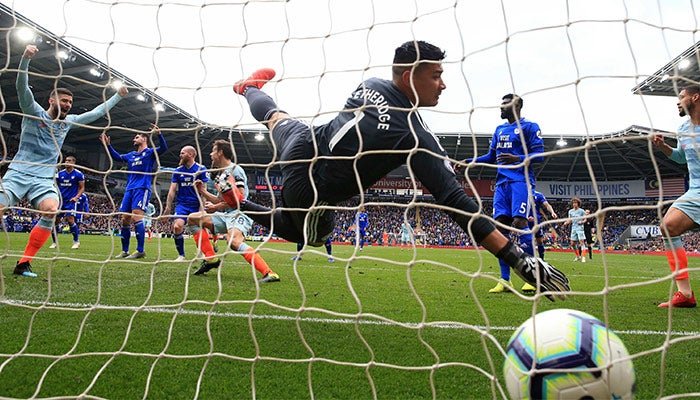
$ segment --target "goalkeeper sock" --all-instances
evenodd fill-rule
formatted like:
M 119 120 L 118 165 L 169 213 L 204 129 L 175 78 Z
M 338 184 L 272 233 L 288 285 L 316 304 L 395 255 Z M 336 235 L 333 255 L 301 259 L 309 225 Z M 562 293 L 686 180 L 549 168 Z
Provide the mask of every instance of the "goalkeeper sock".
M 23 257 L 19 261 L 19 263 L 25 262 L 30 262 L 39 250 L 41 248 L 51 235 L 52 227 L 47 228 L 46 226 L 42 226 L 42 221 L 46 218 L 41 217 L 39 222 L 30 232 L 29 239 L 24 251 Z M 50 224 L 52 224 L 52 219 L 48 219 Z
M 250 264 L 259 272 L 264 276 L 272 271 L 268 265 L 262 257 L 252 248 L 243 242 L 239 247 L 238 251 L 242 252 L 242 255 L 246 261 Z

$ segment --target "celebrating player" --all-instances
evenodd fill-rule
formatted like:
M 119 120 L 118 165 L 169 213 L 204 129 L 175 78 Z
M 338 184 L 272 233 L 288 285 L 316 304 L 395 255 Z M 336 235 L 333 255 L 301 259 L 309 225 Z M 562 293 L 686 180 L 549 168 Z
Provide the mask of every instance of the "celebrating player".
M 573 198 L 571 201 L 572 207 L 568 212 L 568 220 L 564 222 L 563 227 L 571 224 L 570 243 L 575 255 L 574 261 L 580 261 L 584 263 L 586 262 L 586 258 L 584 252 L 586 248 L 585 240 L 586 240 L 584 229 L 585 217 L 586 216 L 585 211 L 581 208 L 581 200 L 577 198 Z
M 669 266 L 674 277 L 678 291 L 673 296 L 670 301 L 661 303 L 658 307 L 680 307 L 691 308 L 697 305 L 696 299 L 692 290 L 687 269 L 688 265 L 688 258 L 680 237 L 683 233 L 700 227 L 700 171 L 700 163 L 697 148 L 697 135 L 700 131 L 700 85 L 688 85 L 680 92 L 677 107 L 681 117 L 689 117 L 678 129 L 677 147 L 673 148 L 666 143 L 662 135 L 655 135 L 652 142 L 670 159 L 678 163 L 684 163 L 688 164 L 689 180 L 689 190 L 674 202 L 664 216 L 661 225 L 661 230 L 664 236 L 664 245 Z
M 196 245 L 205 257 L 200 267 L 194 274 L 200 275 L 220 266 L 221 261 L 216 255 L 211 244 L 207 230 L 214 234 L 225 233 L 229 247 L 242 255 L 246 261 L 262 274 L 262 278 L 257 281 L 263 283 L 280 282 L 280 276 L 271 270 L 261 255 L 245 243 L 245 236 L 252 226 L 252 220 L 247 216 L 235 208 L 231 208 L 219 195 L 230 195 L 235 191 L 237 196 L 241 199 L 247 198 L 249 191 L 247 185 L 247 176 L 241 167 L 233 163 L 233 151 L 229 143 L 225 140 L 216 140 L 210 154 L 212 162 L 212 168 L 219 171 L 215 180 L 219 196 L 206 191 L 206 185 L 201 181 L 195 181 L 195 185 L 205 201 L 203 212 L 198 212 L 188 215 L 187 224 L 193 235 Z
M 463 160 L 467 163 L 472 162 L 498 164 L 494 197 L 493 218 L 505 226 L 511 226 L 517 229 L 520 245 L 527 254 L 534 256 L 534 250 L 532 246 L 532 233 L 528 224 L 528 207 L 531 187 L 534 191 L 535 183 L 534 171 L 528 163 L 543 161 L 544 144 L 538 124 L 521 117 L 523 102 L 522 98 L 513 94 L 506 94 L 502 99 L 500 117 L 508 121 L 497 127 L 493 135 L 488 153 L 473 159 Z M 496 285 L 488 292 L 497 294 L 510 290 L 510 265 L 500 258 L 500 278 Z M 533 286 L 526 282 L 522 289 L 527 292 L 536 290 Z M 502 231 L 506 236 L 509 231 L 503 227 Z M 523 165 L 513 169 L 514 165 Z
M 103 116 L 129 92 L 124 85 L 104 103 L 90 111 L 79 115 L 68 114 L 73 104 L 73 95 L 67 88 L 56 87 L 50 94 L 48 108 L 44 109 L 36 102 L 29 86 L 28 69 L 30 61 L 39 52 L 35 45 L 27 45 L 19 65 L 16 86 L 20 107 L 23 113 L 21 134 L 17 153 L 12 160 L 0 186 L 0 208 L 12 207 L 24 198 L 28 199 L 34 209 L 38 210 L 41 214 L 38 222 L 32 229 L 22 257 L 16 264 L 13 274 L 31 277 L 38 276 L 32 271 L 30 262 L 49 237 L 54 228 L 54 219 L 59 206 L 59 195 L 54 180 L 56 164 L 67 133 L 75 126 L 89 124 Z
M 167 144 L 158 126 L 152 125 L 149 133 L 140 132 L 136 134 L 133 140 L 134 151 L 123 154 L 118 153 L 111 145 L 110 137 L 104 133 L 100 134 L 100 139 L 107 149 L 112 158 L 126 162 L 128 172 L 126 190 L 119 210 L 122 214 L 121 221 L 121 235 L 122 251 L 116 258 L 143 259 L 146 255 L 144 248 L 145 242 L 145 227 L 142 219 L 151 195 L 153 175 L 158 163 L 157 156 L 167 151 Z M 133 221 L 137 245 L 135 253 L 129 254 L 130 226 Z M 158 134 L 159 146 L 154 149 L 149 147 L 149 135 Z
M 196 149 L 192 146 L 184 146 L 180 152 L 180 158 L 179 165 L 173 174 L 170 187 L 167 196 L 164 215 L 170 215 L 173 211 L 173 203 L 176 202 L 175 211 L 172 217 L 173 229 L 173 237 L 178 256 L 175 260 L 179 262 L 186 261 L 183 233 L 185 228 L 185 223 L 189 214 L 196 213 L 202 209 L 200 199 L 194 184 L 196 180 L 203 182 L 209 182 L 205 166 L 196 162 Z
M 334 229 L 334 211 L 327 207 L 362 193 L 383 176 L 407 162 L 415 175 L 435 198 L 437 203 L 461 211 L 449 214 L 466 232 L 470 232 L 481 245 L 513 267 L 526 282 L 539 285 L 542 291 L 559 292 L 569 290 L 569 282 L 565 275 L 548 264 L 527 254 L 506 239 L 485 216 L 478 216 L 479 206 L 467 196 L 459 184 L 437 137 L 428 130 L 415 107 L 434 107 L 446 86 L 442 79 L 444 51 L 424 41 L 408 41 L 396 49 L 391 81 L 373 78 L 364 81 L 348 98 L 345 107 L 330 123 L 312 128 L 304 122 L 290 118 L 261 88 L 276 74 L 272 69 L 261 69 L 234 85 L 234 91 L 246 98 L 253 116 L 268 127 L 279 155 L 283 180 L 282 203 L 285 209 L 272 210 L 247 200 L 239 202 L 233 196 L 225 198 L 230 205 L 239 206 L 260 224 L 272 229 L 279 236 L 294 242 L 304 242 L 318 246 L 322 244 Z
M 61 207 L 62 213 L 58 214 L 55 226 L 56 227 L 63 218 L 68 225 L 73 238 L 73 242 L 72 249 L 78 249 L 80 246 L 79 236 L 80 232 L 76 219 L 77 203 L 84 192 L 85 183 L 84 176 L 82 172 L 74 168 L 77 159 L 73 156 L 67 156 L 65 159 L 66 167 L 58 172 L 56 179 L 58 185 L 61 198 Z M 52 233 L 53 244 L 49 247 L 54 249 L 57 245 L 56 240 L 57 233 L 55 227 Z

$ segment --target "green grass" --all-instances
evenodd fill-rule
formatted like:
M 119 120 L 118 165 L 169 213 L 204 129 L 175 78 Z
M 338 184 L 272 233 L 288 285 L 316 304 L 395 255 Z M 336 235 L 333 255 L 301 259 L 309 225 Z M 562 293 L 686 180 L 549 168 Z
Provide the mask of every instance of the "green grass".
M 196 264 L 170 263 L 177 256 L 171 239 L 154 240 L 145 247 L 149 257 L 142 263 L 109 260 L 119 249 L 118 238 L 82 236 L 82 249 L 70 251 L 70 236 L 60 236 L 61 252 L 44 247 L 32 264 L 38 279 L 13 276 L 12 271 L 29 235 L 12 234 L 0 240 L 3 248 L 0 314 L 0 397 L 18 398 L 86 395 L 107 398 L 154 398 L 158 399 L 203 398 L 365 398 L 416 399 L 433 398 L 502 398 L 502 351 L 514 329 L 535 312 L 556 308 L 574 308 L 606 320 L 636 356 L 637 397 L 642 399 L 700 392 L 696 377 L 700 370 L 700 313 L 692 309 L 665 310 L 655 307 L 669 296 L 671 288 L 665 256 L 606 255 L 605 265 L 600 254 L 587 264 L 573 263 L 571 253 L 547 253 L 547 259 L 569 275 L 575 293 L 562 303 L 511 294 L 487 294 L 497 278 L 497 261 L 487 253 L 465 250 L 419 248 L 416 252 L 375 246 L 355 254 L 350 246 L 334 246 L 335 264 L 328 263 L 322 251 L 307 252 L 296 266 L 290 259 L 296 247 L 288 243 L 258 244 L 265 259 L 282 278 L 282 282 L 256 287 L 257 273 L 237 254 L 228 254 L 222 267 L 204 276 L 192 276 Z M 196 254 L 191 240 L 187 242 L 188 255 Z

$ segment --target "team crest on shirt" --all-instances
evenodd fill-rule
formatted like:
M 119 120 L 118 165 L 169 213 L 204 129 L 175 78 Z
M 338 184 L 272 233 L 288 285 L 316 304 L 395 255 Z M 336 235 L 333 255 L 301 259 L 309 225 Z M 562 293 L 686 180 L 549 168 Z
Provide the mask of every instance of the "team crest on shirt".
M 514 130 L 514 134 L 519 135 L 520 135 L 521 131 L 519 128 L 517 128 Z

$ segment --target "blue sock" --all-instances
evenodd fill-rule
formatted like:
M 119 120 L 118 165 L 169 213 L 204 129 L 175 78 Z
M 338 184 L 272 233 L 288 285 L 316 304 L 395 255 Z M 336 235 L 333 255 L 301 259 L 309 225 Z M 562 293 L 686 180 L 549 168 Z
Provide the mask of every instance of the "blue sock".
M 543 244 L 538 244 L 537 248 L 538 250 L 538 254 L 540 258 L 544 260 L 545 254 L 545 248 Z
M 520 234 L 519 237 L 520 246 L 526 254 L 531 255 L 529 256 L 534 256 L 534 250 L 532 242 L 532 233 L 528 232 L 529 233 Z
M 130 238 L 131 234 L 129 225 L 122 225 L 121 233 L 121 237 L 122 247 L 123 252 L 128 252 L 129 250 L 129 246 Z
M 303 248 L 304 244 L 302 243 L 297 243 L 296 249 L 297 247 L 297 252 L 300 252 Z
M 134 225 L 135 234 L 137 241 L 137 251 L 140 252 L 144 252 L 145 236 L 145 228 L 142 220 L 137 222 Z
M 175 244 L 176 249 L 179 255 L 184 257 L 185 255 L 184 244 L 184 240 L 183 233 L 178 233 L 180 234 L 174 234 L 173 237 Z
M 77 223 L 72 223 L 74 224 L 70 225 L 70 230 L 72 233 L 74 242 L 78 242 L 79 240 L 79 231 Z
M 500 274 L 501 279 L 503 279 L 507 281 L 510 281 L 511 271 L 510 266 L 504 261 L 500 259 L 499 258 Z
M 332 254 L 332 243 L 330 239 L 331 238 L 328 238 L 325 243 L 324 245 L 326 249 L 328 255 L 331 256 Z

